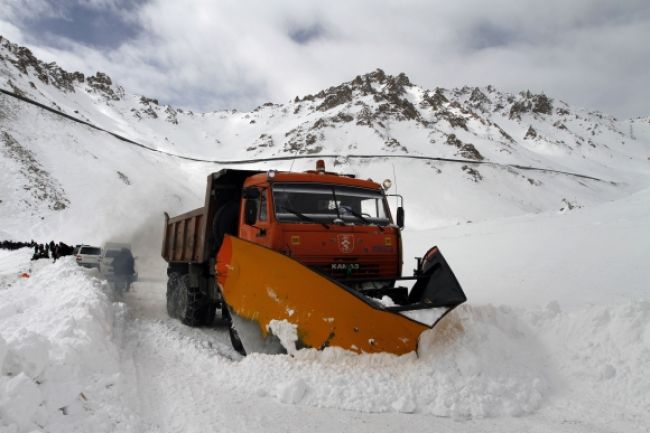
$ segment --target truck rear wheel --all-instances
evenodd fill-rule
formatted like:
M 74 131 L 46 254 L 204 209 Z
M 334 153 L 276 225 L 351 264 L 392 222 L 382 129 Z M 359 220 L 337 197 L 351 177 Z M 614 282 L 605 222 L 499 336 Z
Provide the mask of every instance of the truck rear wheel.
M 186 325 L 193 326 L 212 325 L 216 315 L 217 303 L 208 302 L 205 294 L 201 293 L 198 287 L 192 288 L 189 284 L 189 275 L 176 272 L 170 272 L 168 277 L 166 299 L 167 301 L 166 306 L 169 317 L 178 318 Z
M 209 302 L 203 308 L 201 312 L 201 321 L 203 325 L 208 326 L 213 325 L 216 315 L 217 305 L 213 303 Z
M 205 296 L 201 293 L 199 288 L 190 286 L 190 275 L 186 274 L 180 277 L 178 281 L 177 288 L 178 299 L 177 308 L 178 318 L 185 324 L 189 326 L 199 326 L 203 324 L 205 320 L 204 315 L 206 303 Z
M 168 315 L 173 318 L 177 317 L 178 303 L 178 289 L 179 273 L 173 272 L 168 275 L 166 298 L 167 302 L 166 304 Z

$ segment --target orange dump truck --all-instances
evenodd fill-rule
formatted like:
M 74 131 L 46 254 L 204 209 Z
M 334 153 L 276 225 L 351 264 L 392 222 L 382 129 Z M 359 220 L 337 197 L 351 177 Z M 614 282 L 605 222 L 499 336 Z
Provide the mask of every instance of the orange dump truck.
M 282 353 L 287 343 L 279 340 L 288 328 L 298 347 L 324 348 L 334 346 L 357 352 L 386 352 L 401 354 L 416 350 L 421 333 L 433 327 L 447 313 L 466 300 L 460 285 L 437 247 L 432 247 L 419 260 L 414 276 L 402 277 L 402 256 L 401 231 L 404 225 L 404 210 L 399 206 L 393 221 L 384 187 L 372 181 L 326 171 L 323 160 L 318 160 L 316 170 L 304 172 L 261 171 L 225 169 L 208 176 L 204 207 L 171 218 L 166 214 L 162 255 L 168 263 L 167 308 L 169 315 L 191 326 L 211 325 L 219 311 L 228 327 L 234 348 L 243 354 L 253 352 Z

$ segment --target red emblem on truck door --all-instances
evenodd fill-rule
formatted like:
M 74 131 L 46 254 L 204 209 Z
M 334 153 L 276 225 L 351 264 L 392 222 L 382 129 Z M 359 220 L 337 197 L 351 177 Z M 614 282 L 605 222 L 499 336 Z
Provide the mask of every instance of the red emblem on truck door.
M 354 248 L 354 236 L 349 234 L 337 234 L 338 244 L 339 250 L 343 253 L 351 253 Z

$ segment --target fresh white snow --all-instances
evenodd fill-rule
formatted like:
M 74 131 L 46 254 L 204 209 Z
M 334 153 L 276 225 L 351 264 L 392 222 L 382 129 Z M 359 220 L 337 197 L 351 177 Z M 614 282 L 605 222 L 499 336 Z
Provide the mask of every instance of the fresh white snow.
M 118 425 L 128 421 L 130 408 L 122 406 L 123 385 L 121 381 L 119 339 L 116 317 L 123 311 L 122 304 L 112 302 L 103 282 L 95 278 L 94 274 L 79 268 L 70 256 L 52 265 L 49 260 L 29 261 L 30 248 L 9 255 L 22 257 L 22 261 L 0 259 L 0 273 L 8 273 L 15 270 L 29 274 L 28 278 L 17 277 L 0 288 L 0 303 L 3 307 L 0 323 L 0 338 L 6 351 L 0 377 L 0 431 L 22 431 L 42 430 L 51 432 L 92 431 L 119 431 Z
M 77 267 L 71 260 L 29 262 L 30 251 L 2 252 L 0 259 L 1 290 L 0 357 L 5 350 L 0 391 L 0 412 L 5 430 L 86 431 L 91 426 L 109 431 L 200 431 L 208 425 L 216 431 L 303 431 L 308 417 L 311 431 L 332 431 L 344 421 L 347 431 L 363 431 L 387 420 L 382 414 L 392 414 L 388 426 L 419 429 L 432 423 L 447 431 L 517 431 L 534 425 L 530 431 L 642 431 L 650 422 L 650 378 L 646 375 L 650 359 L 650 297 L 638 290 L 649 282 L 639 264 L 644 250 L 626 256 L 628 276 L 618 284 L 597 286 L 598 294 L 584 297 L 596 277 L 587 276 L 578 284 L 566 267 L 556 271 L 566 276 L 566 282 L 523 264 L 539 259 L 538 244 L 554 239 L 560 245 L 572 240 L 565 237 L 575 226 L 589 228 L 595 220 L 599 229 L 588 234 L 615 252 L 635 244 L 620 233 L 620 214 L 627 215 L 626 227 L 633 227 L 638 236 L 648 236 L 650 203 L 645 192 L 618 202 L 566 214 L 523 217 L 514 226 L 509 219 L 453 228 L 459 232 L 471 227 L 472 233 L 455 238 L 466 247 L 492 243 L 494 238 L 517 240 L 525 231 L 529 238 L 514 250 L 499 248 L 509 263 L 507 279 L 502 268 L 476 264 L 480 252 L 454 257 L 453 266 L 470 299 L 422 337 L 417 355 L 357 355 L 337 349 L 295 351 L 286 355 L 252 355 L 242 358 L 231 349 L 225 329 L 190 329 L 166 317 L 164 309 L 164 281 L 160 275 L 145 275 L 123 299 L 114 299 L 94 273 Z M 590 251 L 588 242 L 577 257 L 575 248 L 558 248 L 557 263 L 568 262 L 585 267 L 604 254 Z M 500 287 L 498 281 L 524 281 L 522 293 Z M 465 270 L 478 266 L 483 285 L 476 287 Z M 534 293 L 547 279 L 561 285 L 539 295 Z M 272 330 L 291 342 L 291 330 L 276 323 Z M 438 230 L 453 252 L 451 229 Z

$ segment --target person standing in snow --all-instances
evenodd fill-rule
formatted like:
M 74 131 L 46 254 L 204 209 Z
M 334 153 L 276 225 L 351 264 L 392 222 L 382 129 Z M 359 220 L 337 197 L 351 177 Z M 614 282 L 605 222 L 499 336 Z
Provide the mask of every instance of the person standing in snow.
M 55 244 L 53 247 L 52 254 L 54 260 L 53 261 L 54 264 L 60 256 L 60 246 L 59 244 Z

